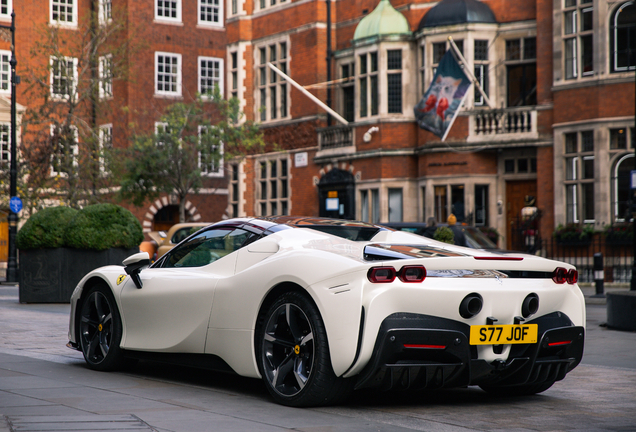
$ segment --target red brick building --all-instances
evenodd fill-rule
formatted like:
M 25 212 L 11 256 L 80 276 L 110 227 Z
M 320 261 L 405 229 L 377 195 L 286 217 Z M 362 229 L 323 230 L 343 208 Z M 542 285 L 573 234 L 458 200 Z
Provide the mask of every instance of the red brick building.
M 443 0 L 438 2 L 421 0 L 101 0 L 94 5 L 124 9 L 127 21 L 142 30 L 145 48 L 129 60 L 136 79 L 113 85 L 112 105 L 129 107 L 128 117 L 99 120 L 112 127 L 112 139 L 125 141 L 129 122 L 151 129 L 167 103 L 192 97 L 202 83 L 218 83 L 227 97 L 236 96 L 248 118 L 259 121 L 273 151 L 238 161 L 225 161 L 225 167 L 210 174 L 208 187 L 189 201 L 190 218 L 214 221 L 222 217 L 278 214 L 323 215 L 373 221 L 425 221 L 429 216 L 443 222 L 451 212 L 465 223 L 495 227 L 503 237 L 499 246 L 511 247 L 525 195 L 534 196 L 540 213 L 540 236 L 548 237 L 556 225 L 572 222 L 593 224 L 595 229 L 627 219 L 631 196 L 628 173 L 634 168 L 634 125 L 636 49 L 636 5 L 631 1 L 583 0 Z M 448 47 L 451 36 L 492 103 L 492 108 L 473 86 L 446 140 L 418 127 L 413 110 L 433 78 L 438 63 Z M 68 37 L 73 37 L 73 22 L 92 6 L 87 0 L 0 0 L 16 10 L 18 20 L 18 58 L 25 58 L 35 36 L 24 21 L 52 22 L 55 7 L 72 4 L 80 11 L 68 14 Z M 136 211 L 148 231 L 172 222 L 174 213 L 170 196 Z M 327 117 L 325 111 L 267 66 L 270 62 L 349 121 L 347 126 Z M 27 107 L 31 104 L 19 93 L 18 102 Z M 0 21 L 6 22 L 8 15 L 0 13 Z

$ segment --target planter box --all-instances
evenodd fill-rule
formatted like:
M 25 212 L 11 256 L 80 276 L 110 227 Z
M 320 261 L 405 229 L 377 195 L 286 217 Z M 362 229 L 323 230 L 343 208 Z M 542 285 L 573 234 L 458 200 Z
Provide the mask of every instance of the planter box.
M 137 248 L 130 249 L 116 248 L 101 251 L 64 248 L 19 250 L 19 302 L 24 303 L 68 303 L 77 283 L 89 272 L 96 268 L 108 265 L 121 265 L 122 261 L 129 256 L 138 252 Z

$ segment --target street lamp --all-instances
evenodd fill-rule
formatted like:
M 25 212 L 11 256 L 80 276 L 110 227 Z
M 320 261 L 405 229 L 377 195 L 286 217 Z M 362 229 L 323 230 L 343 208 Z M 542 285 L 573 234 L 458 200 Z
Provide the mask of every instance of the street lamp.
M 17 141 L 16 100 L 16 86 L 20 80 L 16 74 L 16 68 L 17 62 L 15 52 L 15 11 L 12 11 L 11 18 L 11 26 L 0 25 L 0 38 L 11 42 L 11 58 L 10 62 L 11 70 L 11 145 L 10 168 L 10 210 L 8 218 L 9 229 L 8 256 L 7 276 L 6 277 L 7 282 L 18 282 L 18 276 L 16 238 L 17 231 L 18 217 L 17 213 L 21 210 L 21 202 L 17 196 L 17 153 L 16 149 Z

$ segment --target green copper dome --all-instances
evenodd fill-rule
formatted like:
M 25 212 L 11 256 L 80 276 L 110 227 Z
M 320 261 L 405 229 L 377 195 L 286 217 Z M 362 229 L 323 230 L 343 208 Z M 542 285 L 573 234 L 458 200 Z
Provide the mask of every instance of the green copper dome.
M 392 6 L 389 0 L 381 0 L 378 6 L 368 15 L 361 20 L 355 31 L 353 39 L 356 40 L 370 37 L 393 34 L 411 34 L 409 25 L 405 17 Z

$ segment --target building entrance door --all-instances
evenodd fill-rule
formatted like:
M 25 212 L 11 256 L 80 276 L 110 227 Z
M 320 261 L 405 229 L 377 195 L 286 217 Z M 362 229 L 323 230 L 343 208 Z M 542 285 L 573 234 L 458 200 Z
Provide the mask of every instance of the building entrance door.
M 324 175 L 321 179 L 318 185 L 319 191 L 319 216 L 326 217 L 355 220 L 355 183 L 354 176 L 348 171 L 338 169 L 334 168 Z
M 507 229 L 506 236 L 507 240 L 506 244 L 506 248 L 510 250 L 519 250 L 520 247 L 524 248 L 522 239 L 517 238 L 519 233 L 516 232 L 515 227 L 517 227 L 520 220 L 521 210 L 524 206 L 524 199 L 526 195 L 530 195 L 536 197 L 537 193 L 536 180 L 525 180 L 521 181 L 506 181 L 506 206 L 507 210 L 506 215 Z

